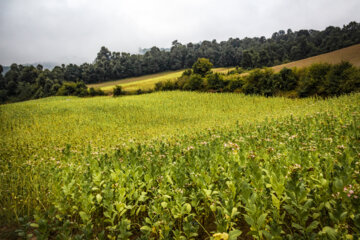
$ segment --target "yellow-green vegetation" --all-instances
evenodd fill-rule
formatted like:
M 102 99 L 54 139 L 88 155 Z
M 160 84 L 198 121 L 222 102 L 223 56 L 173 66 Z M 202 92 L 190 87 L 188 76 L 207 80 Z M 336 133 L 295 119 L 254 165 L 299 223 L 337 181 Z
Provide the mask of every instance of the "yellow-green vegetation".
M 166 72 L 155 74 L 147 75 L 139 77 L 128 78 L 115 81 L 106 82 L 97 84 L 91 84 L 87 86 L 90 87 L 99 88 L 102 90 L 106 92 L 112 92 L 113 88 L 117 85 L 119 85 L 126 91 L 135 91 L 139 89 L 144 90 L 148 90 L 153 89 L 154 86 L 156 82 L 168 80 L 173 80 L 182 75 L 183 70 L 179 70 L 181 71 Z
M 276 66 L 272 67 L 276 72 L 277 72 L 284 68 L 284 67 L 288 68 L 292 68 L 296 67 L 298 68 L 307 67 L 313 64 L 318 63 L 322 63 L 337 64 L 343 61 L 345 61 L 349 62 L 355 66 L 360 67 L 360 44 L 357 44 L 352 46 L 341 49 L 327 53 L 308 58 Z
M 171 80 L 169 81 L 174 81 L 182 75 L 183 69 L 178 71 L 166 72 L 148 75 L 143 76 L 139 77 L 128 78 L 115 81 L 111 81 L 102 83 L 94 84 L 89 84 L 88 87 L 99 88 L 105 92 L 108 93 L 112 92 L 114 87 L 117 85 L 121 86 L 124 91 L 136 91 L 140 89 L 144 91 L 153 90 L 156 83 L 159 82 Z M 225 73 L 235 68 L 216 68 L 212 71 L 220 73 Z
M 0 106 L 0 175 L 0 216 L 1 225 L 19 224 L 16 235 L 34 234 L 43 239 L 51 237 L 86 239 L 98 238 L 121 239 L 171 239 L 218 239 L 223 236 L 233 239 L 249 236 L 259 239 L 278 238 L 313 238 L 334 239 L 359 237 L 360 221 L 360 174 L 360 127 L 360 93 L 327 99 L 307 98 L 303 99 L 269 98 L 236 94 L 222 94 L 183 92 L 174 91 L 114 98 L 110 97 L 79 98 L 75 97 L 54 97 Z

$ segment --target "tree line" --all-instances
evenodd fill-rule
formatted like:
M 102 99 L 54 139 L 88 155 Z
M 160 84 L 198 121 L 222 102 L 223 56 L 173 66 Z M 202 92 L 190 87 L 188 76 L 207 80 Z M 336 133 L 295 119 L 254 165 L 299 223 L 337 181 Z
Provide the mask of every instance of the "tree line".
M 290 28 L 286 32 L 281 30 L 272 34 L 270 38 L 261 37 L 247 38 L 242 39 L 234 38 L 219 43 L 215 40 L 211 41 L 204 41 L 200 43 L 189 43 L 185 45 L 177 41 L 173 41 L 170 51 L 165 50 L 161 50 L 157 47 L 152 47 L 142 55 L 116 52 L 110 52 L 106 47 L 102 47 L 93 64 L 79 66 L 77 71 L 73 71 L 75 75 L 86 83 L 94 83 L 161 72 L 171 70 L 176 70 L 190 68 L 198 58 L 208 58 L 214 65 L 214 67 L 221 67 L 238 66 L 247 69 L 272 66 L 317 55 L 360 43 L 360 23 L 352 22 L 344 26 L 342 28 L 330 26 L 323 31 L 311 30 L 302 30 L 293 32 Z
M 9 71 L 3 77 L 2 73 L 3 69 L 0 65 L 0 102 L 18 101 L 38 98 L 60 94 L 98 95 L 103 93 L 93 89 L 91 94 L 89 90 L 85 90 L 84 84 L 101 82 L 172 70 L 191 68 L 198 58 L 207 58 L 217 67 L 238 66 L 245 69 L 271 66 L 328 52 L 355 44 L 360 43 L 360 23 L 351 22 L 341 28 L 330 26 L 323 31 L 309 30 L 292 31 L 291 29 L 277 31 L 269 38 L 262 37 L 246 38 L 242 39 L 234 38 L 219 43 L 215 40 L 184 44 L 173 40 L 170 50 L 152 47 L 143 54 L 133 54 L 122 52 L 113 52 L 102 46 L 93 63 L 85 63 L 80 65 L 72 64 L 57 66 L 51 70 L 45 69 L 40 65 L 36 67 L 12 64 Z M 64 88 L 73 90 L 65 91 Z M 60 87 L 64 89 L 59 92 Z M 79 88 L 75 92 L 74 88 Z M 66 83 L 67 87 L 62 86 Z

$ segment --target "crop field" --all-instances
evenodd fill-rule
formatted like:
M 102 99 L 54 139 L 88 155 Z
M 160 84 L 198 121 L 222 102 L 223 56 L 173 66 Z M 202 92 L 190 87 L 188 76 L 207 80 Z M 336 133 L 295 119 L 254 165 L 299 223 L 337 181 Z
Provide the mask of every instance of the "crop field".
M 304 99 L 270 98 L 237 94 L 222 94 L 183 92 L 174 91 L 114 98 L 110 97 L 81 98 L 73 97 L 54 97 L 0 106 L 0 238 L 33 237 L 40 239 L 54 238 L 61 239 L 215 239 L 219 240 L 250 239 L 358 239 L 360 234 L 360 93 L 326 99 L 308 98 Z

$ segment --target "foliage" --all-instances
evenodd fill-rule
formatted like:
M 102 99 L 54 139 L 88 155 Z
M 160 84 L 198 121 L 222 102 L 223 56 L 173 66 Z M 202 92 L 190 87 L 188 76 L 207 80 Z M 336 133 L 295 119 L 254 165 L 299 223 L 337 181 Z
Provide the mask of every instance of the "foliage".
M 207 74 L 208 74 L 211 69 L 213 66 L 213 65 L 209 60 L 209 59 L 204 58 L 200 58 L 193 64 L 192 69 L 194 74 L 198 74 L 203 77 Z
M 297 86 L 298 79 L 294 72 L 291 69 L 287 68 L 283 68 L 280 72 L 280 77 L 278 82 L 275 82 L 275 88 L 281 91 L 289 91 L 294 90 Z
M 342 28 L 331 26 L 322 31 L 310 30 L 302 30 L 293 32 L 290 28 L 286 32 L 282 30 L 273 34 L 271 38 L 259 37 L 239 39 L 240 38 L 231 38 L 225 41 L 219 43 L 215 40 L 211 41 L 203 41 L 200 43 L 189 43 L 185 45 L 175 40 L 172 44 L 170 51 L 165 50 L 161 50 L 157 47 L 153 47 L 143 54 L 132 54 L 115 52 L 111 53 L 106 47 L 102 47 L 95 60 L 95 65 L 83 65 L 79 66 L 80 71 L 85 73 L 83 80 L 87 83 L 91 83 L 100 82 L 137 76 L 172 70 L 184 69 L 192 67 L 199 58 L 206 58 L 211 61 L 215 67 L 220 67 L 239 66 L 243 68 L 250 69 L 258 67 L 264 67 L 273 66 L 278 64 L 310 57 L 359 43 L 360 24 L 355 22 L 351 22 Z M 204 76 L 203 70 L 199 70 L 198 74 Z
M 92 96 L 103 96 L 105 95 L 104 91 L 103 91 L 100 89 L 96 89 L 91 87 L 88 91 L 89 91 L 89 95 Z
M 114 97 L 122 95 L 124 95 L 124 92 L 122 91 L 122 87 L 117 85 L 113 90 L 113 95 Z
M 76 96 L 80 96 L 82 97 L 88 95 L 88 93 L 86 85 L 82 82 L 64 82 L 57 92 L 57 95 L 60 96 L 68 96 L 72 95 Z
M 21 221 L 16 232 L 20 236 L 33 233 L 39 240 L 55 237 L 70 239 L 209 239 L 233 239 L 250 237 L 256 239 L 358 239 L 360 232 L 360 174 L 359 154 L 360 94 L 354 94 L 323 100 L 312 98 L 294 100 L 230 94 L 170 92 L 121 98 L 94 98 L 56 97 L 22 103 L 1 105 L 1 121 L 0 168 L 1 172 L 0 185 L 1 224 L 11 224 Z M 32 119 L 26 122 L 18 119 Z
M 292 98 L 299 97 L 319 96 L 323 97 L 336 96 L 343 94 L 360 91 L 360 68 L 357 68 L 348 62 L 343 62 L 333 65 L 325 63 L 312 64 L 311 66 L 298 69 L 283 68 L 279 73 L 275 73 L 271 68 L 255 69 L 247 73 L 239 74 L 238 71 L 242 72 L 241 68 L 225 74 L 221 73 L 214 73 L 207 69 L 206 77 L 189 70 L 185 71 L 175 82 L 169 81 L 165 83 L 161 82 L 157 83 L 155 89 L 156 91 L 177 89 L 182 90 L 220 92 L 242 92 L 246 94 L 253 94 L 267 96 L 288 96 Z
M 184 90 L 188 90 L 192 91 L 199 90 L 203 89 L 204 85 L 204 81 L 201 75 L 195 73 L 191 75 L 184 84 L 183 87 Z
M 209 74 L 206 79 L 206 85 L 208 89 L 214 90 L 218 90 L 222 91 L 223 89 L 227 84 L 228 83 L 224 81 L 224 77 L 218 73 L 213 73 L 215 74 Z

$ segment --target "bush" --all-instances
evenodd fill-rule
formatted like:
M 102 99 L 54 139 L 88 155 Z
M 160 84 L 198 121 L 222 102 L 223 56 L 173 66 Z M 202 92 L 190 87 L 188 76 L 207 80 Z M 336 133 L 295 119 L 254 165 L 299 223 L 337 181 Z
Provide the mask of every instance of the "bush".
M 281 91 L 290 91 L 295 89 L 297 85 L 298 80 L 292 70 L 288 68 L 283 68 L 280 72 L 279 74 L 280 78 L 276 78 L 276 80 L 280 80 L 275 82 L 274 81 L 275 87 L 275 88 Z
M 209 60 L 209 59 L 204 58 L 200 58 L 193 64 L 192 69 L 194 74 L 198 74 L 203 77 L 208 73 L 209 73 L 213 65 Z
M 193 73 L 191 69 L 186 69 L 182 74 L 182 76 L 191 76 L 192 72 Z
M 125 94 L 122 89 L 122 87 L 117 85 L 113 90 L 113 95 L 114 97 L 118 96 L 123 95 Z
M 344 78 L 343 79 L 343 80 L 346 79 L 347 81 L 341 81 L 341 89 L 342 93 L 360 92 L 360 68 L 350 67 L 352 68 L 349 68 L 344 71 L 344 75 L 348 77 Z
M 155 83 L 155 91 L 162 91 L 163 89 L 163 82 L 159 82 Z
M 191 91 L 200 90 L 204 88 L 204 82 L 202 76 L 198 74 L 192 74 L 188 80 L 186 82 L 183 87 L 184 90 L 189 90 Z
M 89 95 L 92 96 L 103 96 L 105 95 L 104 91 L 100 90 L 102 89 L 97 89 L 91 88 L 89 90 Z
M 228 92 L 242 92 L 242 88 L 244 84 L 244 81 L 242 77 L 237 77 L 231 80 L 227 81 L 227 84 L 224 90 Z
M 158 91 L 169 91 L 178 89 L 177 83 L 170 80 L 168 80 L 164 82 L 159 82 L 155 84 L 155 90 Z
M 86 96 L 88 95 L 87 86 L 82 82 L 64 82 L 63 84 L 58 90 L 56 95 L 61 96 L 71 96 L 69 95 L 78 96 L 82 96 L 80 97 Z
M 211 74 L 207 75 L 206 80 L 207 84 L 206 85 L 207 89 L 222 91 L 226 85 L 226 81 L 225 83 L 223 76 L 218 73 L 214 73 L 216 74 Z
M 355 69 L 349 62 L 342 62 L 340 63 L 332 66 L 329 72 L 327 73 L 325 83 L 324 81 L 325 92 L 327 96 L 332 95 L 339 95 L 342 93 L 348 93 L 356 90 L 356 87 L 351 84 L 350 84 L 352 89 L 349 89 L 348 83 L 351 81 L 353 75 L 352 73 L 356 71 L 356 67 Z
M 322 63 L 320 64 L 314 64 L 307 68 L 306 67 L 305 73 L 300 77 L 298 87 L 298 93 L 300 97 L 305 97 L 318 95 L 319 96 L 326 96 L 325 82 L 327 73 L 331 70 L 331 65 L 329 64 Z
M 266 69 L 264 70 L 258 69 L 253 70 L 248 76 L 245 77 L 245 83 L 243 87 L 243 90 L 245 94 L 256 94 L 260 95 L 271 96 L 273 95 L 275 91 L 273 83 L 273 76 L 274 74 L 272 69 Z

